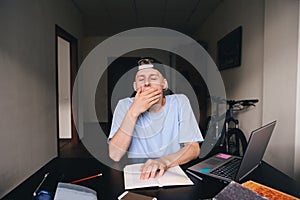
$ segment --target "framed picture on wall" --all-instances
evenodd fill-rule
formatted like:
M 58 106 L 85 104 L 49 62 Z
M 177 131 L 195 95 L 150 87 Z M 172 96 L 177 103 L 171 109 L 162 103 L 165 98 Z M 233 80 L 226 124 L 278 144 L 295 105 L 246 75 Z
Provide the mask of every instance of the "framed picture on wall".
M 242 42 L 242 26 L 239 26 L 239 27 L 235 29 L 231 32 L 226 35 L 217 42 L 217 65 L 219 70 L 223 70 L 228 68 L 237 67 L 241 65 Z

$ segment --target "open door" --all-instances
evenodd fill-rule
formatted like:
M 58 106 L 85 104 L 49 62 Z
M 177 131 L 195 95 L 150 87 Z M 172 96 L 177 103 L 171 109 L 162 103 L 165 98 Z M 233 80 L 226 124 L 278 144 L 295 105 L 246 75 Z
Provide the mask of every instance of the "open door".
M 57 114 L 58 156 L 60 156 L 60 141 L 64 140 L 73 144 L 78 144 L 78 134 L 75 125 L 77 119 L 77 115 L 76 108 L 72 109 L 72 92 L 73 86 L 76 76 L 78 70 L 77 55 L 78 50 L 77 39 L 68 33 L 58 26 L 56 26 L 55 29 L 56 53 L 56 70 L 57 100 Z

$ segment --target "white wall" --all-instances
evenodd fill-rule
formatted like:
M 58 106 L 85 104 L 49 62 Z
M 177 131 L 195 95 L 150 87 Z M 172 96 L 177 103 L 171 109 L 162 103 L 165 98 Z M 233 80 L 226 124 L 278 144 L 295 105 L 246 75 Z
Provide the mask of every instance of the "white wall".
M 196 39 L 201 39 L 208 42 L 210 53 L 215 60 L 216 54 L 216 44 L 218 40 L 226 34 L 240 25 L 243 27 L 242 54 L 242 63 L 240 67 L 226 70 L 221 72 L 224 81 L 228 99 L 258 98 L 260 101 L 257 107 L 238 115 L 241 125 L 241 129 L 248 135 L 254 129 L 275 119 L 278 123 L 271 139 L 264 158 L 269 163 L 291 176 L 295 178 L 295 172 L 299 172 L 299 163 L 296 167 L 294 161 L 296 157 L 295 152 L 295 133 L 296 99 L 298 38 L 299 8 L 297 0 L 253 0 L 249 1 L 243 0 L 227 0 L 222 2 L 201 27 L 196 35 Z
M 266 153 L 265 159 L 275 166 L 292 176 L 294 176 L 294 170 L 299 172 L 300 168 L 294 169 L 295 150 L 296 104 L 297 73 L 298 51 L 298 35 L 299 13 L 299 1 L 293 0 L 284 1 L 282 0 L 266 0 L 265 9 L 264 57 L 263 96 L 263 122 L 267 122 L 274 119 L 277 119 L 278 123 L 271 139 L 267 154 Z
M 51 159 L 57 156 L 56 89 L 55 43 L 55 24 L 57 24 L 76 37 L 81 38 L 81 16 L 78 11 L 73 5 L 71 1 L 65 0 L 30 0 L 26 1 L 18 0 L 2 0 L 0 3 L 0 23 L 2 26 L 0 33 L 0 89 L 1 93 L 0 102 L 0 125 L 1 129 L 0 140 L 0 199 L 5 194 L 31 175 Z

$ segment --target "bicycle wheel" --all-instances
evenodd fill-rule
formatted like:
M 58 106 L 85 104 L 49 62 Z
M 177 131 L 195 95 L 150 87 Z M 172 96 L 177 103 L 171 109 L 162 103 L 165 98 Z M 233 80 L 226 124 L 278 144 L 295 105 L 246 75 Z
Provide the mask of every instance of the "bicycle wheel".
M 227 153 L 231 154 L 232 155 L 243 156 L 245 152 L 247 146 L 247 142 L 246 138 L 244 134 L 240 129 L 236 128 L 230 128 L 226 134 L 226 142 L 227 148 L 226 146 Z

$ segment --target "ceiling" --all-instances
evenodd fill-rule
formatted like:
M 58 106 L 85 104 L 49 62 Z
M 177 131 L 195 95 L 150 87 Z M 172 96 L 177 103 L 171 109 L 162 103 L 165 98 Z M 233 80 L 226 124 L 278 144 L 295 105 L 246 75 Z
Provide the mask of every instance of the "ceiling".
M 83 16 L 84 30 L 85 30 L 84 34 L 87 36 L 109 36 L 130 29 L 140 27 L 162 27 L 176 30 L 191 36 L 195 33 L 208 16 L 218 5 L 223 0 L 72 0 L 76 7 L 79 9 Z

